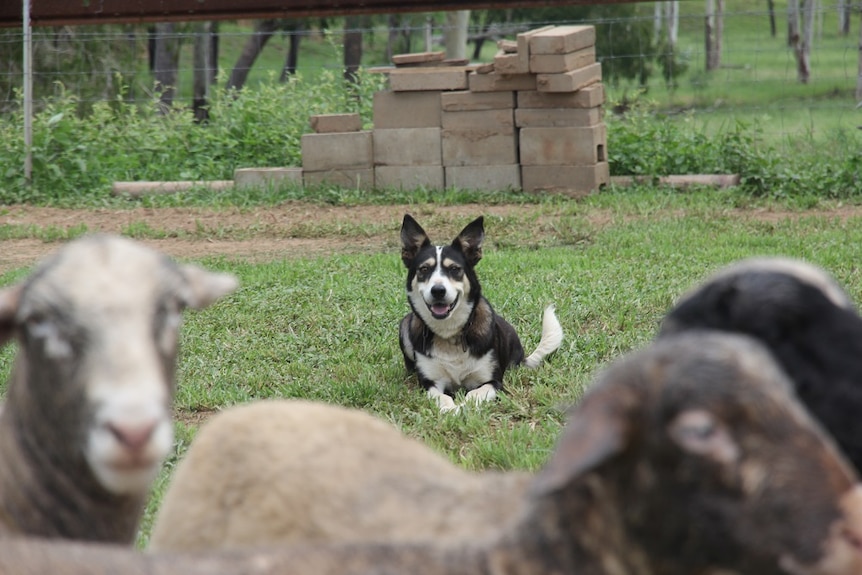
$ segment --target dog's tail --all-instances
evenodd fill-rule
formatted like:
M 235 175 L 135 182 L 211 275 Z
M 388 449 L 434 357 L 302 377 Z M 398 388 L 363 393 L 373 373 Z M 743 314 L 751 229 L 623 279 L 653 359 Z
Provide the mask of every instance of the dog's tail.
M 536 368 L 541 364 L 545 357 L 557 350 L 561 345 L 563 338 L 563 331 L 561 325 L 554 312 L 554 306 L 553 304 L 546 307 L 543 314 L 541 339 L 536 349 L 524 361 L 524 365 L 530 368 Z

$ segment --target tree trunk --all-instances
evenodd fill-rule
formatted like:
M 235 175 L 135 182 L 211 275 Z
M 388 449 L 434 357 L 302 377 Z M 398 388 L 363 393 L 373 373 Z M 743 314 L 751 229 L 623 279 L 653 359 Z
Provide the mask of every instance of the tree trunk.
M 175 28 L 173 23 L 160 23 L 155 25 L 155 52 L 153 70 L 156 88 L 160 95 L 160 110 L 164 114 L 171 108 L 177 84 L 180 41 L 174 32 Z
M 251 68 L 266 44 L 278 28 L 280 21 L 273 19 L 259 20 L 255 23 L 253 34 L 246 42 L 236 62 L 226 85 L 226 90 L 240 90 L 244 86 Z
M 462 59 L 466 58 L 467 39 L 470 16 L 470 10 L 460 10 L 458 11 L 450 11 L 446 13 L 447 24 L 445 36 L 445 45 L 446 57 L 450 59 Z
M 856 89 L 855 96 L 856 94 L 857 105 L 862 105 L 862 18 L 860 18 L 860 32 L 858 50 L 859 50 L 858 63 L 858 68 Z
M 361 64 L 362 54 L 363 49 L 362 45 L 363 37 L 362 27 L 364 20 L 361 16 L 345 16 L 344 33 L 344 78 L 349 81 L 355 83 L 357 80 L 357 72 Z
M 399 23 L 399 18 L 397 14 L 390 14 L 387 19 L 388 25 L 386 56 L 387 62 L 391 62 L 394 54 L 395 46 L 399 33 L 398 29 Z
M 663 1 L 658 1 L 654 3 L 653 22 L 654 41 L 659 42 L 661 38 L 662 24 L 663 8 L 664 4 Z
M 800 40 L 797 45 L 796 52 L 798 78 L 801 83 L 808 83 L 810 76 L 810 52 L 813 40 L 815 5 L 816 0 L 803 0 L 802 9 L 802 22 Z
M 771 37 L 775 38 L 777 34 L 777 30 L 775 12 L 775 5 L 774 0 L 767 0 L 768 10 L 770 25 Z
M 705 32 L 706 50 L 706 71 L 717 70 L 721 64 L 723 29 L 723 22 L 724 0 L 707 0 L 706 15 L 706 28 Z
M 788 47 L 793 48 L 799 43 L 799 0 L 788 0 L 787 9 L 787 43 Z
M 195 36 L 193 56 L 194 63 L 193 68 L 193 96 L 192 107 L 196 122 L 205 122 L 209 119 L 208 110 L 208 103 L 212 65 L 212 22 L 203 22 L 195 25 Z
M 301 39 L 305 25 L 300 23 L 289 33 L 289 47 L 284 66 L 280 76 L 280 82 L 285 82 L 288 78 L 296 73 L 298 60 L 298 55 Z
M 211 57 L 210 62 L 211 66 L 210 73 L 210 86 L 215 86 L 218 78 L 219 62 L 219 48 L 220 44 L 219 27 L 219 22 L 214 20 L 211 24 L 211 46 L 210 51 Z
M 667 37 L 670 48 L 675 52 L 678 38 L 679 14 L 679 4 L 678 0 L 672 0 L 666 3 L 667 12 L 666 12 L 668 35 Z
M 850 30 L 851 10 L 851 0 L 838 0 L 838 31 L 840 35 L 845 36 L 849 35 Z

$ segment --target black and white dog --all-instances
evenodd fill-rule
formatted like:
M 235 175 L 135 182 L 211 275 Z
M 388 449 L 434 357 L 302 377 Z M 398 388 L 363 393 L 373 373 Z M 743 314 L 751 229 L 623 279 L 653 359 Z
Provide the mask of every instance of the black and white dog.
M 464 228 L 449 246 L 434 246 L 421 226 L 409 215 L 405 215 L 401 227 L 402 261 L 408 270 L 406 289 L 411 310 L 400 323 L 400 345 L 407 369 L 416 372 L 420 383 L 443 411 L 458 410 L 452 395 L 459 389 L 467 389 L 466 400 L 478 403 L 494 398 L 502 386 L 504 372 L 509 366 L 525 365 L 532 368 L 539 366 L 545 357 L 560 347 L 564 333 L 551 305 L 544 310 L 541 341 L 534 352 L 526 358 L 520 339 L 511 325 L 496 313 L 483 295 L 473 267 L 481 260 L 484 235 L 483 218 L 479 217 Z

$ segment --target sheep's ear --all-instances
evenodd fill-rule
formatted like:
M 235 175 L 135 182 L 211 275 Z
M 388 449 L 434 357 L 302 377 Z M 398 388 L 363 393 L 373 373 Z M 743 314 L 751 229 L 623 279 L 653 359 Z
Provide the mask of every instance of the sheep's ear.
M 628 443 L 630 421 L 620 400 L 608 392 L 593 394 L 584 398 L 571 414 L 564 432 L 550 460 L 537 475 L 532 484 L 531 490 L 534 495 L 543 495 L 555 492 L 564 488 L 574 480 L 622 452 Z
M 231 293 L 240 285 L 235 276 L 224 273 L 211 272 L 193 264 L 186 264 L 179 267 L 189 289 L 186 299 L 186 305 L 193 309 L 203 309 L 222 297 Z
M 400 234 L 402 245 L 401 257 L 405 267 L 410 267 L 413 260 L 421 249 L 427 245 L 430 245 L 430 239 L 424 230 L 412 216 L 405 214 L 403 220 Z
M 0 345 L 7 343 L 14 336 L 15 328 L 15 320 L 20 300 L 23 284 L 20 283 L 12 286 L 0 289 Z
M 484 235 L 483 217 L 480 216 L 464 228 L 453 242 L 452 245 L 461 249 L 469 263 L 474 266 L 482 259 L 482 246 L 484 239 Z

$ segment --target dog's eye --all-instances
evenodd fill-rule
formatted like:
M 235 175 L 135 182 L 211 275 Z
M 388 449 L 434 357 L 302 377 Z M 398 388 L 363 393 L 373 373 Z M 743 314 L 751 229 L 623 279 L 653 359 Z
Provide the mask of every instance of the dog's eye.
M 427 275 L 430 271 L 430 266 L 425 265 L 418 267 L 418 272 L 422 275 Z
M 448 267 L 448 271 L 453 275 L 457 274 L 461 272 L 461 267 L 457 265 L 453 264 Z

